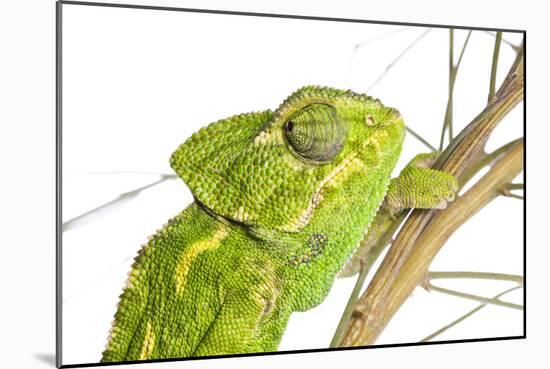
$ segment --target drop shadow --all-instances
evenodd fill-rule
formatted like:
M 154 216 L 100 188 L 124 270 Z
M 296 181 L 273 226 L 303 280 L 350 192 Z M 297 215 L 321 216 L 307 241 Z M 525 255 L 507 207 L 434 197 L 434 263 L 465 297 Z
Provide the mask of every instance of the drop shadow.
M 53 367 L 57 366 L 56 365 L 56 359 L 55 354 L 49 353 L 35 353 L 34 356 L 34 358 L 40 361 Z

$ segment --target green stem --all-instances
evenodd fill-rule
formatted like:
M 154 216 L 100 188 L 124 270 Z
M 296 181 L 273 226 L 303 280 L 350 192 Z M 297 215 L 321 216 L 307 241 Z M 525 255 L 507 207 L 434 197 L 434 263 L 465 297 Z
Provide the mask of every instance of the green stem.
M 391 241 L 392 237 L 409 213 L 407 210 L 402 210 L 400 213 L 389 216 L 388 220 L 391 220 L 391 224 L 385 229 L 381 236 L 377 238 L 375 243 L 370 246 L 367 253 L 361 260 L 359 275 L 345 308 L 330 344 L 331 348 L 339 346 L 345 333 L 355 307 L 360 292 L 365 282 L 367 276 L 374 264 L 378 259 L 385 248 Z M 358 247 L 363 247 L 363 244 Z
M 359 275 L 347 303 L 334 335 L 329 346 L 331 348 L 338 347 L 339 345 L 355 306 L 355 303 L 363 286 L 367 276 L 370 268 L 366 267 L 365 263 L 362 263 L 360 269 Z

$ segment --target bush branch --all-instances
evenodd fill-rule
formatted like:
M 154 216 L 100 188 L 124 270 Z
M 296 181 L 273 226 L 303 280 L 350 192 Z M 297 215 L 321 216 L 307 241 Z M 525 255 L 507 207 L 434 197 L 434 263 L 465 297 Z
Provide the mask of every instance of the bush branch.
M 517 141 L 508 149 L 483 178 L 445 210 L 414 210 L 403 226 L 366 291 L 358 300 L 342 341 L 342 347 L 373 344 L 391 318 L 425 276 L 431 262 L 439 250 L 454 231 L 488 203 L 500 195 L 502 186 L 515 178 L 523 168 L 523 141 Z M 467 170 L 472 160 L 483 148 L 492 131 L 507 113 L 523 99 L 523 52 L 520 52 L 506 78 L 495 95 L 493 101 L 451 142 L 440 156 L 434 167 L 450 173 L 458 177 Z

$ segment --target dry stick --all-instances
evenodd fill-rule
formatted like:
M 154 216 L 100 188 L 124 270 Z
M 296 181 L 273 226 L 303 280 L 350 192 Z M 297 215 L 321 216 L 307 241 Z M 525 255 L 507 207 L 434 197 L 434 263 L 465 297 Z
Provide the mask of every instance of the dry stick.
M 455 66 L 454 62 L 453 57 L 454 41 L 453 30 L 450 30 L 450 44 L 449 77 L 448 98 L 444 121 L 441 134 L 440 141 L 440 146 L 439 150 L 443 150 L 445 131 L 449 128 L 449 142 L 451 142 L 453 135 L 452 128 L 453 106 L 453 99 L 454 87 L 459 68 L 465 51 L 469 41 L 472 31 L 469 31 L 464 43 L 458 60 Z
M 431 261 L 451 233 L 487 203 L 500 194 L 497 188 L 511 181 L 522 169 L 523 142 L 518 142 L 512 146 L 484 177 L 465 194 L 443 211 L 433 210 L 414 210 L 396 238 L 373 279 L 365 292 L 358 301 L 342 342 L 342 346 L 366 345 L 374 343 L 393 315 L 424 277 Z M 458 177 L 464 172 L 471 160 L 483 147 L 491 132 L 506 114 L 523 99 L 523 52 L 520 52 L 494 100 L 460 133 L 440 156 L 434 167 L 441 169 Z

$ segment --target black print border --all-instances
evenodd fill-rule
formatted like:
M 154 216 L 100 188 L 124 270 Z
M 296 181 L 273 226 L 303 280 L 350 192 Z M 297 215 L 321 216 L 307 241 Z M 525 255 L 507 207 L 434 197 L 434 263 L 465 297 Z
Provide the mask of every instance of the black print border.
M 522 339 L 526 339 L 526 319 L 527 315 L 526 294 L 526 201 L 527 197 L 526 178 L 526 149 L 523 155 L 524 164 L 523 177 L 524 184 L 523 219 L 524 232 L 523 237 L 523 271 L 524 277 L 523 300 L 524 307 L 523 324 L 524 328 L 523 335 L 518 336 L 496 337 L 456 340 L 445 340 L 433 342 L 419 342 L 350 347 L 295 350 L 272 352 L 263 352 L 248 354 L 238 354 L 201 357 L 178 358 L 134 361 L 124 361 L 112 363 L 90 363 L 62 365 L 62 220 L 62 119 L 62 8 L 63 4 L 70 5 L 168 11 L 195 13 L 277 18 L 339 22 L 414 26 L 421 27 L 510 32 L 523 34 L 524 50 L 524 76 L 526 80 L 526 30 L 514 29 L 502 29 L 482 27 L 471 27 L 451 25 L 382 21 L 284 14 L 277 14 L 204 9 L 169 7 L 128 4 L 57 0 L 56 5 L 56 367 L 61 368 L 76 368 L 160 362 L 167 362 L 242 357 L 338 351 L 392 347 L 406 347 L 458 343 L 470 343 Z M 525 82 L 523 118 L 524 140 L 526 145 L 526 119 L 527 115 L 526 92 L 526 81 Z

